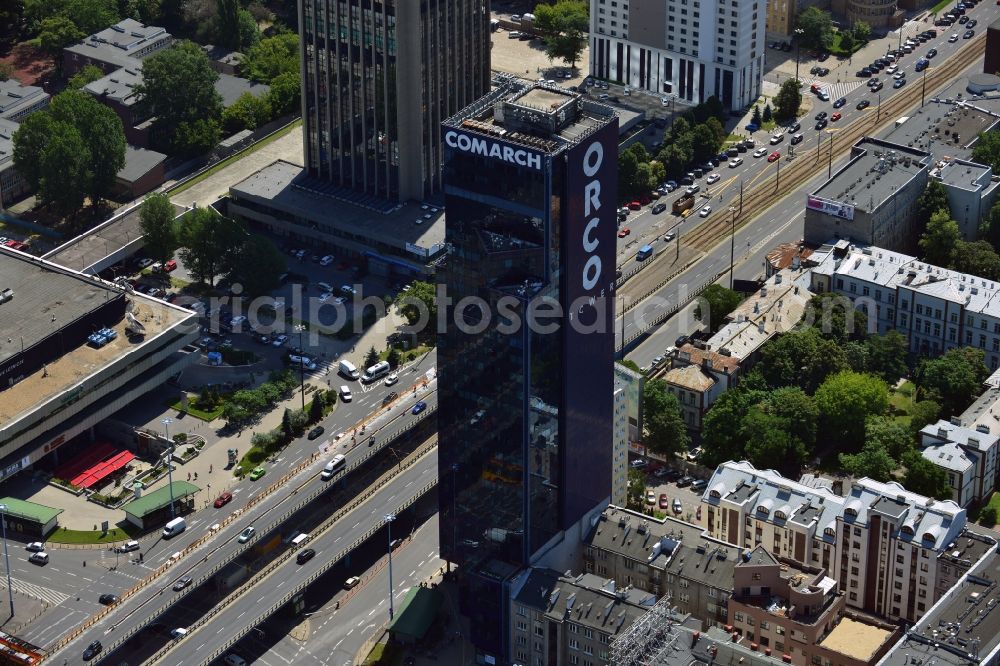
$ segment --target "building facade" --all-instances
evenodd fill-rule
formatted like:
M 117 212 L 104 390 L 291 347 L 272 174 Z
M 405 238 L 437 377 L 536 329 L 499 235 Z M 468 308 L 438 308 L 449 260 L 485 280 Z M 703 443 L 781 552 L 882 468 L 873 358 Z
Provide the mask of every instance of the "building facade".
M 628 452 L 629 448 L 628 427 L 628 410 L 627 389 L 616 382 L 614 390 L 614 412 L 612 450 L 612 474 L 611 503 L 623 507 L 627 501 L 628 479 Z
M 786 479 L 772 470 L 758 470 L 746 462 L 726 462 L 716 469 L 702 498 L 707 510 L 707 534 L 749 549 L 761 544 L 776 557 L 834 573 L 840 589 L 846 596 L 846 605 L 886 619 L 914 622 L 935 602 L 940 559 L 953 553 L 966 524 L 966 511 L 952 500 L 938 501 L 909 492 L 897 483 L 881 483 L 865 478 L 855 482 L 844 496 Z M 950 570 L 956 565 L 944 563 Z
M 762 0 L 705 2 L 700 0 L 590 0 L 590 73 L 595 77 L 614 81 L 659 95 L 694 104 L 701 103 L 714 95 L 727 110 L 743 110 L 760 96 L 764 62 L 766 5 Z
M 683 419 L 689 430 L 701 432 L 703 418 L 717 398 L 723 393 L 736 385 L 740 376 L 740 359 L 697 347 L 691 344 L 685 344 L 669 360 L 672 366 L 663 376 L 667 389 L 677 397 Z
M 947 473 L 952 492 L 952 499 L 962 507 L 988 499 L 996 487 L 997 465 L 997 453 L 1000 448 L 1000 437 L 990 433 L 989 425 L 979 424 L 973 429 L 945 421 L 923 427 L 919 434 L 919 443 L 922 455 Z
M 315 178 L 352 191 L 386 200 L 401 201 L 425 197 L 441 189 L 441 162 L 440 123 L 487 92 L 490 87 L 490 34 L 488 5 L 474 0 L 432 0 L 420 3 L 390 1 L 372 5 L 355 0 L 333 3 L 320 0 L 299 0 L 299 29 L 302 58 L 302 108 L 306 168 Z
M 455 306 L 438 334 L 440 523 L 442 557 L 460 565 L 463 610 L 473 619 L 475 641 L 484 658 L 506 658 L 504 609 L 487 605 L 483 599 L 503 599 L 491 570 L 493 560 L 521 568 L 557 555 L 580 537 L 580 523 L 608 502 L 612 477 L 613 365 L 614 343 L 613 314 L 617 132 L 617 118 L 611 109 L 556 87 L 533 85 L 507 78 L 482 99 L 441 125 L 445 153 L 446 241 L 453 250 L 439 272 L 439 288 Z M 559 313 L 541 321 L 540 311 Z
M 83 41 L 63 49 L 63 75 L 68 78 L 88 65 L 93 65 L 108 74 L 120 68 L 132 66 L 146 57 L 172 45 L 174 39 L 163 27 L 147 26 L 129 17 L 97 33 L 86 37 Z
M 905 13 L 899 6 L 898 0 L 831 0 L 831 8 L 833 12 L 842 17 L 846 25 L 852 25 L 859 21 L 863 21 L 869 24 L 872 28 L 881 29 L 889 29 L 901 26 L 905 18 Z

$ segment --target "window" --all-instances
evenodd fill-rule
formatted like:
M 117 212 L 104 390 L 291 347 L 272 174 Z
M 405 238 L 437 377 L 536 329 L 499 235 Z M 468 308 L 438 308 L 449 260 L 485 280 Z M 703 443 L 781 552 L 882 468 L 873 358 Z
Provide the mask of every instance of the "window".
M 579 642 L 578 640 L 574 638 L 570 638 L 568 642 L 568 645 L 570 649 L 574 650 L 578 650 L 579 648 Z

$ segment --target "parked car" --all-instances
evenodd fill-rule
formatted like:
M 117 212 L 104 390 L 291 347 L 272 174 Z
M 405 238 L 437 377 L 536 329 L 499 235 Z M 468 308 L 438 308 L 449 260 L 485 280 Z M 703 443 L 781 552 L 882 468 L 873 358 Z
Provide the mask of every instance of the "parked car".
M 704 479 L 700 479 L 693 482 L 691 486 L 691 490 L 695 492 L 701 492 L 707 487 L 707 483 Z
M 667 509 L 669 506 L 669 497 L 664 493 L 659 494 L 658 504 L 659 508 L 663 509 Z
M 682 501 L 676 498 L 673 501 L 672 507 L 674 514 L 681 514 L 683 510 Z
M 676 481 L 678 487 L 684 487 L 688 486 L 692 484 L 694 480 L 692 476 L 685 475 Z
M 214 502 L 214 508 L 221 508 L 227 504 L 232 501 L 233 497 L 231 493 L 227 491 L 222 493 L 218 497 Z

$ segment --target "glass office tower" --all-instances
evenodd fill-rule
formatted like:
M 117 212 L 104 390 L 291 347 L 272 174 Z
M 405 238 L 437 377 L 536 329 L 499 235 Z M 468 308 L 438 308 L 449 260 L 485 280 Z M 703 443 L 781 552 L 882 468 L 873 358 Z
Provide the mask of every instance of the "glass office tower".
M 483 0 L 421 0 L 417 2 L 390 0 L 299 0 L 299 10 L 302 62 L 302 110 L 306 166 L 311 176 L 344 188 L 383 199 L 400 201 L 418 199 L 440 190 L 440 122 L 490 90 L 490 47 L 489 4 Z
M 565 531 L 608 501 L 611 479 L 617 159 L 618 119 L 609 108 L 565 90 L 499 78 L 495 90 L 442 124 L 447 241 L 452 252 L 439 275 L 439 318 L 444 296 L 449 302 L 445 320 L 439 319 L 439 469 L 440 537 L 442 557 L 459 565 L 464 612 L 473 620 L 473 638 L 482 653 L 504 662 L 506 586 L 511 577 L 561 543 Z

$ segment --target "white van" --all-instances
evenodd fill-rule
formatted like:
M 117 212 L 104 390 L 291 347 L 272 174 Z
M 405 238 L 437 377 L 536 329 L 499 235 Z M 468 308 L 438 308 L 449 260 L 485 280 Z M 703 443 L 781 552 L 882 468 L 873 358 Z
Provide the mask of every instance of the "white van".
M 341 376 L 352 380 L 356 380 L 359 378 L 360 374 L 356 366 L 348 360 L 341 360 L 339 363 L 339 367 L 338 371 Z
M 291 546 L 296 547 L 300 546 L 306 541 L 310 538 L 310 535 L 305 533 L 300 533 L 294 538 L 290 542 Z
M 186 522 L 184 518 L 178 517 L 168 522 L 163 529 L 163 538 L 171 538 L 183 532 L 186 528 Z
M 325 481 L 330 479 L 345 465 L 346 459 L 345 455 L 337 453 L 327 464 L 324 468 L 321 474 L 321 479 Z
M 364 383 L 369 383 L 375 381 L 389 373 L 390 369 L 390 364 L 386 361 L 382 361 L 375 364 L 366 369 L 361 381 Z
M 345 402 L 350 402 L 353 397 L 352 393 L 349 387 L 345 385 L 342 385 L 339 390 L 340 399 Z

